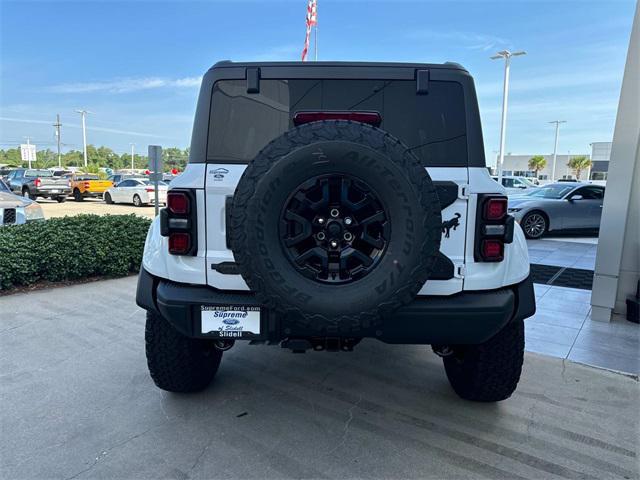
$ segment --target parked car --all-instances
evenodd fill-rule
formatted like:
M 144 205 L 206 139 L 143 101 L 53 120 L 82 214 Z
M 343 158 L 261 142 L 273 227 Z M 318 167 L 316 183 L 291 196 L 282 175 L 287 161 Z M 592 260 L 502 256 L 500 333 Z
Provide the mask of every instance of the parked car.
M 155 202 L 154 185 L 149 179 L 128 178 L 113 186 L 105 191 L 103 196 L 104 200 L 107 204 L 120 203 L 132 203 L 136 206 L 144 206 Z M 168 185 L 163 182 L 159 182 L 159 203 L 164 204 L 166 203 Z
M 21 224 L 32 221 L 44 220 L 44 215 L 41 206 L 34 201 L 12 193 L 4 181 L 0 179 L 0 226 L 7 225 Z
M 523 193 L 523 191 L 532 189 L 539 188 L 533 181 L 525 177 L 515 176 L 502 176 L 502 184 L 506 191 L 508 195 L 513 194 L 519 194 Z M 492 176 L 492 180 L 498 181 L 498 176 Z
M 66 197 L 72 192 L 67 178 L 59 177 L 54 177 L 50 170 L 42 169 L 30 169 L 20 168 L 11 172 L 8 177 L 6 182 L 12 192 L 29 198 L 34 201 L 39 197 L 54 199 L 61 203 L 66 201 Z
M 293 351 L 350 351 L 365 337 L 395 344 L 427 344 L 443 359 L 445 372 L 455 392 L 464 399 L 487 402 L 502 401 L 513 393 L 520 377 L 524 352 L 524 320 L 536 312 L 526 241 L 520 228 L 507 213 L 507 197 L 486 170 L 479 111 L 472 76 L 456 63 L 434 64 L 326 62 L 319 66 L 295 61 L 269 64 L 221 62 L 204 74 L 193 128 L 192 155 L 184 173 L 172 180 L 166 208 L 154 219 L 147 236 L 137 291 L 137 304 L 147 310 L 145 355 L 155 385 L 168 391 L 191 392 L 206 389 L 218 370 L 223 352 L 239 341 L 278 344 Z
M 69 180 L 72 193 L 75 201 L 82 201 L 86 198 L 90 197 L 97 198 L 102 198 L 105 191 L 114 185 L 112 181 L 106 180 L 101 180 L 98 175 L 90 174 L 71 174 L 66 176 Z
M 128 174 L 113 174 L 108 176 L 107 180 L 108 180 L 112 182 L 114 186 L 116 186 L 122 181 L 125 179 L 131 178 L 135 178 L 144 179 L 149 178 L 140 175 Z
M 17 167 L 13 167 L 5 165 L 1 167 L 0 168 L 0 180 L 6 180 L 7 176 Z
M 508 210 L 520 224 L 527 238 L 535 239 L 541 237 L 548 231 L 595 231 L 599 229 L 605 191 L 605 187 L 584 183 L 566 182 L 545 185 L 520 196 L 509 197 Z

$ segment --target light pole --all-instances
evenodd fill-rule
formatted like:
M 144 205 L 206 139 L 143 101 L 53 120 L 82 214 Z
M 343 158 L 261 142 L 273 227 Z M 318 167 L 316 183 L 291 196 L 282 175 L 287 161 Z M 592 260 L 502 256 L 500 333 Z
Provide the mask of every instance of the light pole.
M 133 143 L 131 143 L 131 172 L 133 175 L 134 165 L 134 152 L 135 144 Z
M 552 175 L 551 182 L 555 181 L 556 166 L 557 152 L 559 137 L 559 127 L 561 123 L 568 123 L 565 121 L 555 120 L 548 123 L 556 125 L 555 136 L 555 140 L 553 156 L 552 167 Z
M 504 76 L 503 93 L 502 115 L 501 124 L 500 143 L 498 167 L 498 183 L 502 185 L 502 175 L 504 156 L 504 152 L 506 136 L 506 122 L 507 116 L 508 94 L 511 57 L 525 55 L 526 51 L 511 52 L 507 50 L 504 50 L 489 58 L 493 60 L 501 58 L 504 58 L 505 62 Z
M 57 142 L 58 167 L 61 168 L 61 129 L 62 124 L 60 122 L 60 117 L 58 113 L 56 117 L 56 123 L 52 125 L 55 127 L 55 134 Z
M 86 129 L 86 114 L 93 113 L 85 110 L 74 110 L 78 113 L 81 114 L 82 123 L 83 141 L 83 151 L 84 165 L 86 168 L 88 164 L 87 157 L 87 152 Z

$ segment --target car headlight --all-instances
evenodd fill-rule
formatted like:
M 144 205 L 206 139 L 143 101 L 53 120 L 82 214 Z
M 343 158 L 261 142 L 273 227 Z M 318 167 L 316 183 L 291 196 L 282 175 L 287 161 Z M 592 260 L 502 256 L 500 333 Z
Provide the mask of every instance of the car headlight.
M 518 212 L 523 208 L 508 208 L 508 213 L 514 213 Z
M 38 204 L 34 202 L 24 208 L 25 216 L 26 221 L 44 220 L 44 216 L 42 208 Z

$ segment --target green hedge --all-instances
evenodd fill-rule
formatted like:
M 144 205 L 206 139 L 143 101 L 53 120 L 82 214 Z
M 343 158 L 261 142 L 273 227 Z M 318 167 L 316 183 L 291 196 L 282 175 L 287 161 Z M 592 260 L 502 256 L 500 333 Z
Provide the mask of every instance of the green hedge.
M 124 276 L 131 272 L 137 272 L 141 263 L 145 239 L 151 221 L 134 215 L 77 215 L 79 216 L 57 218 L 20 225 L 0 227 L 0 289 L 8 289 L 16 286 L 32 284 L 41 280 L 55 281 L 63 281 L 95 276 Z

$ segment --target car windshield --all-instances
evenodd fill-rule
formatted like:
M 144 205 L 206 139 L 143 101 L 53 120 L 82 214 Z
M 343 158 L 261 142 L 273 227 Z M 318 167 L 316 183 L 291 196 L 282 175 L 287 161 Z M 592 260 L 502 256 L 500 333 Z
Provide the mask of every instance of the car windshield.
M 46 170 L 39 170 L 31 169 L 25 171 L 25 177 L 52 177 L 53 175 L 52 171 Z
M 7 186 L 2 179 L 1 181 L 0 179 L 0 192 L 10 192 L 9 188 Z
M 555 184 L 553 185 L 549 185 L 534 189 L 526 194 L 527 196 L 532 197 L 544 198 L 553 199 L 559 199 L 571 191 L 575 187 L 570 185 L 561 185 Z
M 532 181 L 526 178 L 522 177 L 521 176 L 520 181 L 521 181 L 527 185 L 527 186 L 532 187 L 538 187 Z

